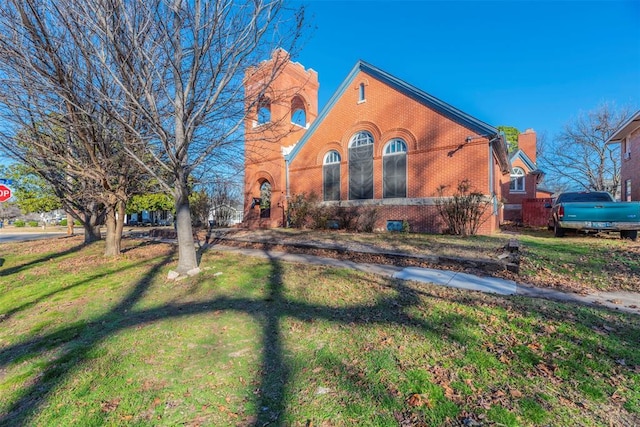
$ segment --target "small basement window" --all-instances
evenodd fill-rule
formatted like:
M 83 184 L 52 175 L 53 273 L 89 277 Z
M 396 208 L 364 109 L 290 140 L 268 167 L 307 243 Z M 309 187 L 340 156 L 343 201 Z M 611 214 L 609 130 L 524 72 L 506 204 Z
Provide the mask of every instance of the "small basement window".
M 403 221 L 401 220 L 387 220 L 387 231 L 398 232 L 399 232 L 403 231 Z

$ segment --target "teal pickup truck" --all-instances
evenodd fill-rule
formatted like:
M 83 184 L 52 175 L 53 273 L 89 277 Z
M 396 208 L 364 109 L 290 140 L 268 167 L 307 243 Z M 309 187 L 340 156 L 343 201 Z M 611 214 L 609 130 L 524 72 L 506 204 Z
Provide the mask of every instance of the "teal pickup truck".
M 552 210 L 549 217 L 549 229 L 554 231 L 555 237 L 562 237 L 567 229 L 580 230 L 588 232 L 613 231 L 620 232 L 621 237 L 635 241 L 640 227 L 640 202 L 616 202 L 608 192 L 566 192 L 560 194 L 552 203 L 546 206 Z

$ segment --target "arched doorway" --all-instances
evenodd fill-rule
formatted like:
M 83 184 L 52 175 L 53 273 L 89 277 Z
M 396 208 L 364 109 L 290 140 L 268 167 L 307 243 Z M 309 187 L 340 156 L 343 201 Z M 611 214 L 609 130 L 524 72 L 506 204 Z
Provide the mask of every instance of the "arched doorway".
M 265 180 L 260 186 L 260 218 L 270 218 L 271 214 L 270 210 L 271 208 L 271 194 L 272 190 L 271 185 L 269 181 Z

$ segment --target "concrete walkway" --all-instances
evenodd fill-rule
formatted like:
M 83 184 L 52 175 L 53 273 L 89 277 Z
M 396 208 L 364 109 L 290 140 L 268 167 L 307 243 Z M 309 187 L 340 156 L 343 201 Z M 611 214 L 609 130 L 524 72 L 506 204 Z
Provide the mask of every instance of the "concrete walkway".
M 468 290 L 507 295 L 517 295 L 605 307 L 615 310 L 640 315 L 640 294 L 628 292 L 602 292 L 586 295 L 577 294 L 519 284 L 513 281 L 487 276 L 483 277 L 455 271 L 413 267 L 404 268 L 391 265 L 358 263 L 336 259 L 304 254 L 296 254 L 270 250 L 238 248 L 219 244 L 209 245 L 209 249 L 237 253 L 248 256 L 266 258 L 274 260 L 346 268 L 403 280 L 407 280 L 446 286 Z

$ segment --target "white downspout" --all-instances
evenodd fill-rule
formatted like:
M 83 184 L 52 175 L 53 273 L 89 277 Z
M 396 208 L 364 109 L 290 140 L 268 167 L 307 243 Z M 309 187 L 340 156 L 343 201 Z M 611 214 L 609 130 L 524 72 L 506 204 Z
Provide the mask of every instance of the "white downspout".
M 495 177 L 493 163 L 494 162 L 493 155 L 493 142 L 500 137 L 496 135 L 490 140 L 488 146 L 489 156 L 488 160 L 489 174 L 489 193 L 491 196 L 493 207 L 493 215 L 498 216 L 498 204 L 496 195 L 494 190 L 495 188 Z

